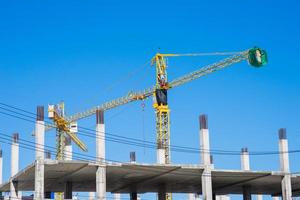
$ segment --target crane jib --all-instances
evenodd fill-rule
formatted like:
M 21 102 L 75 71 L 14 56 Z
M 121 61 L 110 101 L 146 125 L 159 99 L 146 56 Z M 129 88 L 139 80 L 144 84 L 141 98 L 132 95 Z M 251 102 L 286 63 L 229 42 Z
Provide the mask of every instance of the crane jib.
M 224 59 L 220 61 L 205 67 L 201 68 L 200 69 L 169 82 L 169 89 L 176 87 L 211 73 L 232 65 L 233 64 L 240 62 L 244 60 L 248 60 L 251 65 L 255 64 L 260 66 L 266 64 L 267 60 L 267 55 L 265 51 L 256 47 L 242 52 L 237 52 L 237 54 Z M 112 101 L 110 101 L 99 106 L 97 106 L 89 110 L 75 114 L 66 118 L 66 120 L 70 122 L 74 122 L 79 120 L 90 116 L 95 114 L 97 109 L 107 110 L 138 100 L 145 99 L 151 96 L 155 93 L 155 87 L 148 88 L 149 89 L 122 97 Z M 46 131 L 51 129 L 55 126 L 50 124 L 46 126 Z M 254 49 L 256 53 L 254 58 L 253 54 L 251 54 L 252 62 L 249 56 L 249 52 L 254 52 Z M 132 98 L 134 94 L 138 95 L 144 98 Z M 260 55 L 256 52 L 258 52 L 263 56 L 261 60 L 256 56 Z M 254 63 L 254 61 L 257 62 L 258 63 Z

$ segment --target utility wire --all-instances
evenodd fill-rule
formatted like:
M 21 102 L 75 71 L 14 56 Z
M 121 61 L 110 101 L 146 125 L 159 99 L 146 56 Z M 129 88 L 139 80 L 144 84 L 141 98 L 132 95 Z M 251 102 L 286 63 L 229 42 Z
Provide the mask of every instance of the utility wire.
M 127 140 L 133 141 L 134 142 L 138 142 L 143 145 L 145 145 L 145 143 L 152 145 L 151 148 L 153 147 L 156 148 L 156 142 L 142 140 L 134 138 L 132 138 L 120 135 L 113 134 L 109 132 L 105 132 L 105 135 L 124 139 Z M 82 131 L 82 130 L 77 134 L 81 134 L 83 133 L 92 135 L 93 139 L 95 136 L 95 130 L 93 129 L 88 128 L 80 126 L 77 127 L 84 130 L 86 130 L 87 131 Z M 27 113 L 29 113 L 34 116 L 32 117 L 22 114 L 22 116 L 26 116 L 32 119 L 34 119 L 33 122 L 31 119 L 30 121 L 35 123 L 35 119 L 36 114 L 16 107 L 1 103 L 0 104 L 10 107 L 11 107 L 15 109 L 20 110 Z M 182 146 L 174 145 L 170 145 L 171 149 L 177 149 L 194 150 L 198 152 L 199 152 L 199 149 L 197 148 Z M 239 151 L 232 151 L 216 149 L 211 149 L 212 152 L 222 152 L 239 153 Z M 45 120 L 45 122 L 48 125 L 53 123 Z M 55 125 L 51 125 L 54 127 L 55 129 Z M 11 111 L 11 112 L 16 113 L 16 112 Z M 23 119 L 19 117 L 17 117 L 20 119 Z M 3 109 L 1 106 L 0 109 Z M 200 149 L 200 151 L 202 150 L 204 149 Z M 11 115 L 10 115 L 10 116 L 14 117 Z M 4 109 L 7 110 L 9 109 Z M 6 113 L 1 113 L 4 114 Z M 104 132 L 99 132 L 102 133 Z
M 234 174 L 226 175 L 212 175 L 208 173 L 202 173 L 201 176 L 220 177 L 257 177 L 257 175 L 255 175 L 251 174 L 251 170 L 249 174 L 238 174 L 232 175 Z M 145 165 L 139 166 L 137 163 L 138 167 L 137 167 L 133 170 L 142 172 L 146 170 L 149 171 L 149 170 L 153 172 L 162 173 L 166 172 L 166 170 L 163 170 L 158 168 L 154 168 L 150 166 Z M 168 174 L 183 176 L 199 176 L 199 172 L 179 172 L 175 170 L 175 171 L 168 172 Z M 45 150 L 40 148 L 33 147 L 32 145 L 25 145 L 21 143 L 19 143 L 19 147 L 25 149 L 27 149 L 33 151 L 45 152 Z M 112 163 L 111 159 L 108 163 L 108 160 L 104 159 L 105 160 L 104 164 L 115 164 L 113 163 L 120 164 L 127 164 L 122 166 L 123 168 L 127 167 L 126 165 L 131 164 L 130 162 L 113 161 Z M 97 163 L 95 160 L 91 160 L 82 158 L 77 156 L 75 156 L 75 158 L 79 158 L 78 161 L 94 162 Z M 1 144 L 2 143 L 6 143 L 12 145 L 12 141 L 6 141 L 9 139 L 4 139 L 4 141 L 0 139 Z M 283 173 L 288 175 L 299 174 L 299 172 L 291 172 L 289 173 Z M 175 166 L 169 165 L 169 167 L 175 167 L 176 169 L 176 164 Z M 168 164 L 164 166 L 168 167 Z M 131 165 L 135 165 L 137 164 L 133 164 Z M 130 168 L 130 166 L 129 165 L 128 168 Z M 179 170 L 180 166 L 178 166 Z M 264 174 L 261 175 L 264 176 Z
M 108 136 L 104 139 L 108 138 L 106 139 L 109 141 L 117 142 L 119 141 L 121 143 L 131 145 L 129 144 L 135 145 L 140 147 L 144 147 L 146 142 L 147 143 L 146 147 L 149 148 L 156 148 L 156 143 L 154 142 L 141 140 L 127 137 L 110 133 L 106 132 L 104 133 Z M 95 131 L 96 130 L 79 126 L 77 127 L 84 130 L 79 131 L 78 134 L 79 134 L 94 138 L 95 136 Z M 171 149 L 173 149 L 173 151 L 183 151 L 180 149 L 183 149 L 187 151 L 194 150 L 195 153 L 199 152 L 199 149 L 195 148 L 172 145 L 171 144 Z M 20 117 L 12 114 L 6 113 L 0 111 L 1 114 L 9 115 L 9 116 L 18 118 L 19 119 L 34 123 L 36 123 L 35 118 L 27 115 L 22 114 L 22 115 L 34 120 L 30 120 L 23 118 L 25 117 Z M 211 150 L 212 152 L 215 151 L 226 152 L 239 153 L 238 151 L 234 151 L 216 150 Z M 15 114 L 20 114 L 18 113 L 10 110 L 10 112 L 12 112 Z M 36 115 L 37 114 L 31 113 L 32 115 Z M 0 109 L 4 109 L 1 106 Z M 4 110 L 8 111 L 8 108 Z M 118 138 L 113 138 L 112 137 L 116 137 Z M 122 138 L 124 139 L 119 139 Z
M 144 147 L 154 149 L 156 149 L 156 143 L 153 142 L 136 139 L 113 134 L 106 132 L 104 133 L 107 135 L 105 138 L 98 136 L 95 135 L 95 130 L 83 127 L 78 126 L 79 128 L 84 130 L 78 131 L 78 134 L 92 138 L 99 137 L 100 139 L 104 139 L 111 142 L 115 142 L 123 144 L 136 146 L 139 147 Z M 189 147 L 179 146 L 175 145 L 171 145 L 171 151 L 186 153 L 192 153 L 209 152 L 205 149 L 201 149 Z M 210 152 L 211 154 L 222 155 L 240 155 L 240 151 L 232 151 L 216 149 L 211 149 Z M 270 155 L 279 154 L 283 152 L 273 151 L 252 151 L 248 153 L 251 155 Z M 37 123 L 36 122 L 35 120 L 31 120 L 8 113 L 7 113 L 0 111 L 1 114 L 3 114 L 23 120 L 33 123 Z M 25 116 L 28 118 L 35 119 L 35 117 L 33 117 L 5 108 L 4 109 L 4 110 L 23 116 Z M 300 150 L 295 149 L 297 150 L 291 150 L 287 153 L 299 153 L 300 151 Z M 37 114 L 31 113 L 32 115 L 36 115 Z M 0 109 L 3 109 L 3 106 L 2 108 L 0 105 Z

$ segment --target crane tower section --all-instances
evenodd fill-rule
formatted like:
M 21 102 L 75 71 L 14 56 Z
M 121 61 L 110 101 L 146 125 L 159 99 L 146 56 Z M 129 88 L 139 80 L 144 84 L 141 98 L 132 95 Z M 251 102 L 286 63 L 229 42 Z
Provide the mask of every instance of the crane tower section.
M 168 105 L 168 100 L 167 96 L 169 87 L 167 73 L 167 66 L 166 59 L 163 54 L 157 53 L 152 60 L 152 64 L 155 64 L 156 70 L 156 82 L 154 94 L 153 93 L 154 98 L 154 102 L 153 106 L 155 110 L 156 118 L 156 137 L 157 135 L 158 162 L 161 164 L 170 164 L 170 148 L 169 150 L 170 142 L 170 111 Z

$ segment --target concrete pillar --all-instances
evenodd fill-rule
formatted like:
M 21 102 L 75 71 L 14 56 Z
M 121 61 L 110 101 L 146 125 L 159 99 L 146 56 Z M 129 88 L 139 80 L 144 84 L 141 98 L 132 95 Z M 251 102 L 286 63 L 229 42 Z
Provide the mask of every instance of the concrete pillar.
M 121 200 L 121 194 L 119 193 L 115 193 L 114 196 L 114 200 Z
M 256 195 L 256 200 L 263 200 L 263 195 Z
M 279 143 L 280 161 L 280 167 L 282 172 L 285 173 L 281 183 L 282 189 L 282 199 L 285 200 L 292 200 L 292 196 L 291 179 L 290 171 L 289 167 L 289 163 L 288 144 L 286 132 L 286 129 L 282 128 L 280 129 L 279 130 Z
M 36 154 L 35 180 L 35 193 L 34 195 L 36 200 L 43 200 L 44 198 L 44 158 L 45 154 L 44 149 L 45 132 L 44 115 L 44 107 L 42 106 L 38 106 L 37 109 L 37 115 L 35 131 Z
M 95 193 L 93 192 L 89 192 L 89 200 L 95 200 Z
M 51 199 L 52 192 L 48 191 L 45 191 L 44 196 L 45 199 Z M 45 151 L 45 159 L 51 159 L 51 152 L 49 151 Z
M 66 137 L 65 135 L 65 145 L 64 149 L 65 155 L 65 160 L 72 160 L 72 150 L 71 137 L 67 135 Z
M 18 133 L 14 133 L 12 138 L 11 151 L 11 178 L 18 173 L 19 167 L 19 135 Z M 21 194 L 22 193 L 18 192 L 18 183 L 11 180 L 10 181 L 10 198 L 13 199 L 21 199 Z
M 49 151 L 45 151 L 45 159 L 51 159 L 51 152 Z
M 247 171 L 249 171 L 250 170 L 250 166 L 249 153 L 247 148 L 242 148 L 241 151 L 241 169 Z M 249 186 L 245 185 L 244 187 L 243 185 L 243 199 L 246 200 L 251 200 L 251 188 Z
M 241 169 L 244 170 L 249 171 L 250 169 L 250 161 L 248 149 L 249 148 L 245 147 L 241 149 Z M 246 190 L 250 190 L 248 191 L 243 191 L 243 195 L 250 195 L 249 197 L 244 196 L 244 199 L 251 199 L 251 192 L 251 188 L 247 186 L 246 186 L 242 189 Z M 263 198 L 263 196 L 261 195 L 256 195 L 256 199 L 258 200 L 262 200 Z
M 250 186 L 243 186 L 243 200 L 251 200 L 251 190 Z
M 188 200 L 196 200 L 195 195 L 194 193 L 189 193 L 188 196 Z
M 134 152 L 130 152 L 130 163 L 135 164 L 136 162 L 136 153 Z M 135 192 L 134 192 L 130 194 L 130 199 L 133 200 L 139 200 L 140 199 L 140 195 Z
M 130 200 L 138 200 L 138 196 L 136 192 L 134 192 L 130 194 Z
M 163 148 L 158 148 L 157 151 L 157 163 L 160 164 L 165 164 L 165 149 Z
M 212 190 L 211 171 L 210 151 L 209 136 L 208 125 L 207 116 L 205 115 L 200 115 L 199 119 L 200 125 L 200 139 L 201 159 L 202 163 L 204 166 L 204 170 L 202 176 L 202 192 L 203 200 L 213 200 Z
M 72 199 L 72 182 L 68 182 L 70 181 L 66 182 L 65 184 L 64 199 Z
M 166 164 L 165 151 L 166 153 L 165 147 L 164 149 L 163 145 L 161 141 L 157 144 L 157 163 L 160 164 Z M 157 199 L 160 200 L 164 200 L 168 197 L 165 196 L 167 195 L 166 192 L 165 193 L 163 189 L 162 188 L 160 192 L 158 192 Z
M 246 171 L 250 170 L 250 162 L 248 148 L 242 148 L 241 151 L 241 169 L 244 170 L 248 170 Z
M 105 156 L 105 133 L 104 116 L 104 112 L 101 110 L 97 110 L 96 113 L 96 161 L 98 165 L 98 167 L 96 173 L 96 200 L 102 200 L 106 199 L 106 177 Z
M 213 194 L 213 199 L 218 200 L 230 200 L 230 197 L 227 195 L 217 195 Z M 214 168 L 213 156 L 211 154 L 210 157 L 211 169 L 215 169 Z
M 136 152 L 130 152 L 130 163 L 136 163 Z

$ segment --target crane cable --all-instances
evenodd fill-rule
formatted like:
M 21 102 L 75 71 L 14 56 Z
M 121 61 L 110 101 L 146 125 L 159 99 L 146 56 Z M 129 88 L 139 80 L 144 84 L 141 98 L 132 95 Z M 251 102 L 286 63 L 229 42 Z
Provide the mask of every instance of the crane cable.
M 179 54 L 181 53 L 163 54 L 164 53 L 160 54 L 167 57 L 176 57 L 193 56 L 225 56 L 232 55 L 241 54 L 244 52 L 214 52 L 210 53 L 191 53 Z

